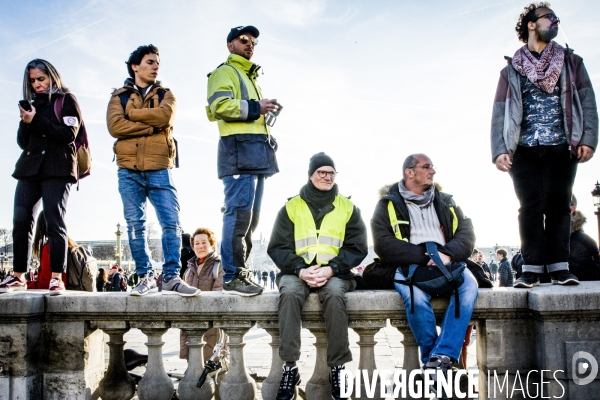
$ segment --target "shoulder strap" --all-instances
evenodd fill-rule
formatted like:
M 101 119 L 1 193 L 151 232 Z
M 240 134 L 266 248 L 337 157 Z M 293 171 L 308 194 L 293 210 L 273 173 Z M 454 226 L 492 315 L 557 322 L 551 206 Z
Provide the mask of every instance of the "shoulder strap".
M 56 117 L 59 122 L 61 121 L 61 116 L 64 103 L 65 96 L 63 95 L 57 95 L 57 98 L 54 104 L 54 112 Z
M 217 262 L 216 261 L 213 265 L 213 277 L 215 281 L 216 281 L 220 272 L 221 266 L 221 261 Z
M 125 111 L 127 103 L 129 99 L 130 95 L 130 90 L 126 90 L 118 95 L 123 109 L 123 111 Z M 165 96 L 166 90 L 162 88 L 158 88 L 157 92 L 159 100 L 159 104 L 161 103 Z
M 120 99 L 121 104 L 124 112 L 125 112 L 126 106 L 130 95 L 130 91 L 128 90 L 126 90 L 118 95 Z

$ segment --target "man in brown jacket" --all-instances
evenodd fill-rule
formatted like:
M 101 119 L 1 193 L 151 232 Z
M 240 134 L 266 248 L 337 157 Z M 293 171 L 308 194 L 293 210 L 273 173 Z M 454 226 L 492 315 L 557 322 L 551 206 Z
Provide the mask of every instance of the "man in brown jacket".
M 116 155 L 118 169 L 119 191 L 122 198 L 131 252 L 136 264 L 136 271 L 140 279 L 139 283 L 129 294 L 139 296 L 158 291 L 156 281 L 153 275 L 146 234 L 146 211 L 148 198 L 155 209 L 162 229 L 162 246 L 164 256 L 162 294 L 178 294 L 182 296 L 194 296 L 200 294 L 200 290 L 191 287 L 181 280 L 179 274 L 181 267 L 179 260 L 182 232 L 179 220 L 179 202 L 171 171 L 175 163 L 176 149 L 173 137 L 173 125 L 176 109 L 176 100 L 172 92 L 167 88 L 163 88 L 157 80 L 160 62 L 158 49 L 152 45 L 138 47 L 132 52 L 126 64 L 130 77 L 126 79 L 124 86 L 112 93 L 107 112 L 107 123 L 110 134 L 117 139 L 113 148 Z

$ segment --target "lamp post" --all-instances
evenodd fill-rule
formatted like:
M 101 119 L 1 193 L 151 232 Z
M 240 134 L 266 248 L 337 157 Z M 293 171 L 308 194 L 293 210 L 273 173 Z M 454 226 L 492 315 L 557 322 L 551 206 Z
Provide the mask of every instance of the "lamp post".
M 597 216 L 598 224 L 598 237 L 600 241 L 600 184 L 597 180 L 597 182 L 594 189 L 591 193 L 593 197 L 594 205 L 596 208 L 595 215 Z
M 121 241 L 121 237 L 122 233 L 120 230 L 120 223 L 117 223 L 117 232 L 115 232 L 116 236 L 116 244 L 115 253 L 116 261 L 117 265 L 121 266 L 122 248 Z

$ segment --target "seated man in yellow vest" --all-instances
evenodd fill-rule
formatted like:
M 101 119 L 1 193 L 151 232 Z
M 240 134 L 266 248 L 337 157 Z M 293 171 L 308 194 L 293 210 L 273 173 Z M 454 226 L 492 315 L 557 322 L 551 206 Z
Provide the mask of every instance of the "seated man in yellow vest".
M 354 268 L 366 257 L 368 250 L 366 229 L 358 208 L 347 198 L 339 194 L 335 183 L 336 171 L 334 161 L 323 152 L 314 155 L 310 160 L 307 184 L 300 189 L 300 194 L 291 198 L 279 212 L 274 225 L 268 248 L 268 254 L 280 270 L 277 280 L 280 293 L 279 304 L 279 325 L 281 340 L 279 355 L 285 362 L 281 383 L 276 400 L 291 400 L 296 398 L 296 386 L 301 382 L 296 363 L 300 356 L 301 310 L 310 291 L 316 291 L 322 306 L 328 340 L 327 362 L 331 369 L 332 399 L 340 399 L 340 372 L 346 363 L 352 360 L 348 338 L 348 318 L 346 308 L 346 293 L 355 289 Z

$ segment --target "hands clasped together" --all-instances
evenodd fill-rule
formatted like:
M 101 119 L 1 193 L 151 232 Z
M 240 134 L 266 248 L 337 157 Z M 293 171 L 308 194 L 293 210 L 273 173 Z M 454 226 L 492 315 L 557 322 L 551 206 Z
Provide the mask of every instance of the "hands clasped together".
M 331 267 L 326 266 L 322 266 L 319 264 L 303 269 L 299 271 L 299 278 L 303 280 L 308 286 L 312 288 L 316 288 L 324 286 L 327 282 L 333 275 L 333 271 Z

